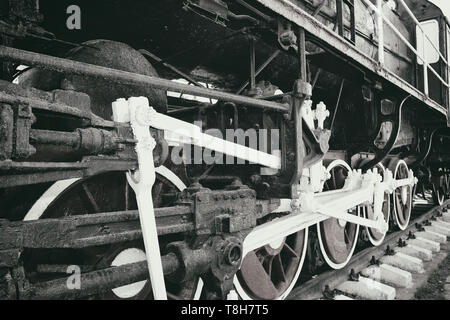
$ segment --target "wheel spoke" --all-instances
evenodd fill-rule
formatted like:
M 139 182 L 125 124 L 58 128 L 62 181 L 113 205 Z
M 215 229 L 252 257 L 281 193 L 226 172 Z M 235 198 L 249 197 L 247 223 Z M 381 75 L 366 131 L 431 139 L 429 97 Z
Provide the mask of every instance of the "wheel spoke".
M 396 201 L 397 215 L 403 219 L 404 219 L 403 207 L 400 194 L 399 196 L 397 193 L 395 199 Z
M 287 249 L 285 251 L 290 255 L 293 257 L 297 258 L 299 257 L 297 253 L 296 253 L 294 249 L 292 249 L 285 241 L 283 249 Z
M 100 212 L 100 209 L 95 199 L 90 190 L 86 184 L 81 184 L 84 196 L 86 197 L 90 205 L 93 212 L 96 213 Z
M 240 272 L 245 282 L 246 286 L 248 286 L 251 291 L 257 295 L 257 298 L 268 299 L 275 299 L 278 295 L 278 291 L 275 286 L 272 280 L 267 273 L 263 266 L 260 262 L 254 251 L 247 253 L 244 259 L 241 268 Z
M 398 202 L 398 206 L 402 206 L 403 207 L 401 191 L 399 191 L 395 193 L 395 197 Z
M 333 185 L 332 183 L 332 190 L 336 190 L 337 189 L 337 185 L 336 180 L 335 170 L 332 170 L 331 173 Z
M 125 211 L 128 211 L 130 207 L 130 202 L 129 204 L 130 198 L 130 189 L 129 189 L 130 187 L 127 181 L 125 179 Z
M 265 257 L 263 264 L 262 264 L 264 268 L 265 269 L 268 276 L 271 277 L 272 275 L 273 259 L 275 258 L 272 256 L 269 256 Z
M 274 259 L 274 263 L 272 264 L 276 265 L 274 267 L 276 274 L 279 278 L 281 281 L 286 282 L 286 276 L 285 272 L 281 258 L 281 256 L 279 253 Z
M 154 185 L 152 191 L 153 202 L 155 207 L 159 207 L 161 205 L 162 199 L 161 195 L 162 191 L 164 185 L 162 181 L 158 180 L 157 180 Z
M 351 242 L 350 239 L 349 235 L 348 234 L 348 230 L 346 226 L 344 229 L 344 238 L 345 242 L 347 245 Z

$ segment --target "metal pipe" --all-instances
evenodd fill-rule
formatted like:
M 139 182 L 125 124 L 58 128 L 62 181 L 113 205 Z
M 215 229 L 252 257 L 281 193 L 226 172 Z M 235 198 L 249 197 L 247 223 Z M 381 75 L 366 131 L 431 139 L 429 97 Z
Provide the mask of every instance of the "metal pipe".
M 381 15 L 377 14 L 378 37 L 379 38 L 378 43 L 378 62 L 379 62 L 381 66 L 383 66 L 385 62 L 384 55 L 384 32 L 383 19 Z M 377 0 L 377 7 L 380 12 L 382 12 L 382 10 L 383 0 Z
M 339 91 L 336 104 L 334 111 L 333 116 L 330 127 L 332 130 L 333 128 L 336 117 L 342 94 L 344 84 L 345 80 L 345 78 L 343 78 L 341 82 Z
M 199 87 L 203 87 L 202 85 L 192 78 L 175 67 L 168 63 L 163 61 L 163 60 L 154 54 L 144 49 L 139 49 L 141 50 L 137 50 L 142 54 L 150 58 L 163 66 L 168 69 L 180 76 L 189 82 Z
M 251 37 L 249 41 L 249 45 L 250 63 L 250 76 L 249 80 L 250 86 L 250 90 L 254 90 L 255 88 L 256 81 L 255 68 L 255 41 L 253 37 Z
M 254 7 L 242 0 L 234 0 L 241 5 L 254 13 L 267 22 L 269 22 L 269 23 L 274 21 L 274 19 L 267 15 L 263 13 Z
M 299 59 L 300 71 L 299 79 L 302 81 L 307 81 L 307 69 L 306 48 L 306 36 L 305 31 L 303 28 L 299 28 L 298 35 L 298 55 Z
M 311 85 L 312 87 L 312 89 L 314 89 L 320 75 L 322 71 L 322 69 L 318 68 L 316 72 L 313 80 Z
M 168 80 L 104 67 L 66 59 L 31 52 L 0 45 L 0 58 L 11 61 L 19 62 L 29 65 L 36 65 L 48 69 L 75 74 L 78 74 L 107 79 L 125 84 L 140 85 L 148 85 L 159 89 L 179 92 L 183 94 L 189 94 L 222 100 L 259 108 L 275 110 L 281 112 L 289 112 L 289 106 L 275 102 L 262 100 L 199 87 L 192 86 L 178 83 Z
M 80 278 L 81 290 L 69 289 L 66 283 L 70 282 L 70 277 L 67 277 L 39 283 L 32 285 L 28 292 L 19 292 L 19 300 L 21 296 L 34 300 L 61 299 L 72 299 L 81 298 L 94 295 L 125 285 L 148 279 L 147 261 L 143 261 L 129 264 L 127 264 L 115 267 L 111 267 L 100 270 L 80 274 Z M 179 260 L 173 252 L 161 257 L 165 276 L 169 275 L 177 271 L 179 267 Z
M 424 60 L 423 61 L 423 75 L 424 89 L 424 93 L 428 98 L 429 94 L 429 90 L 428 75 L 428 71 L 429 65 L 427 61 L 427 55 L 425 47 L 425 33 L 422 33 L 423 45 L 423 56 Z
M 320 13 L 321 9 L 325 6 L 326 2 L 326 0 L 322 0 L 322 1 L 316 8 L 312 15 L 314 17 L 315 17 Z

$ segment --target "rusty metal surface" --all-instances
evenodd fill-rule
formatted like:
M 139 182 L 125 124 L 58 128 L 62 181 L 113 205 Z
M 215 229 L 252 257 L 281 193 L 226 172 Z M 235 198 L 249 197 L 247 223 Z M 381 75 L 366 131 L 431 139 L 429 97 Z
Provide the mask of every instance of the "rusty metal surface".
M 70 290 L 67 285 L 68 278 L 62 278 L 39 283 L 33 285 L 29 284 L 25 288 L 21 285 L 18 293 L 19 298 L 39 300 L 46 299 L 74 299 L 81 298 L 101 293 L 108 290 L 128 284 L 148 279 L 148 270 L 146 261 L 143 261 L 115 267 L 111 267 L 86 273 L 82 273 L 80 280 L 83 285 L 83 290 Z M 162 257 L 163 269 L 166 275 L 173 273 L 178 268 L 178 260 L 174 254 L 171 253 Z
M 135 240 L 142 238 L 138 211 L 128 211 L 92 214 L 77 216 L 71 216 L 58 219 L 47 219 L 23 222 L 16 222 L 0 221 L 0 257 L 5 258 L 0 261 L 0 266 L 14 266 L 15 260 L 10 256 L 13 251 L 20 250 L 24 248 L 82 248 Z M 186 232 L 194 230 L 194 225 L 191 219 L 191 211 L 189 207 L 176 206 L 164 208 L 156 208 L 155 212 L 158 225 L 158 234 L 162 235 L 174 233 Z
M 103 172 L 110 171 L 122 171 L 133 170 L 137 168 L 137 160 L 121 159 L 117 157 L 112 157 L 102 156 L 100 157 L 86 157 L 80 162 L 28 162 L 0 161 L 0 187 L 5 188 L 16 186 L 41 183 L 67 179 L 72 178 L 78 178 L 90 176 Z
M 52 112 L 65 114 L 77 117 L 89 119 L 92 117 L 90 113 L 85 112 L 79 109 L 59 103 L 54 103 L 47 101 L 42 100 L 33 98 L 24 97 L 17 95 L 10 94 L 0 91 L 0 99 L 3 103 L 14 104 L 24 104 L 29 105 L 33 108 Z

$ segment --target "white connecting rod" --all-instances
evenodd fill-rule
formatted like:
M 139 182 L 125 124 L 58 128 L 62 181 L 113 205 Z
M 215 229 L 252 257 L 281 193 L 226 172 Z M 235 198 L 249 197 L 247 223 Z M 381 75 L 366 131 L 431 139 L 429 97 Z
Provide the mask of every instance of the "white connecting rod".
M 136 111 L 137 107 L 148 104 L 147 98 L 143 97 L 137 98 L 129 98 L 128 103 L 123 100 L 113 103 L 114 120 L 117 122 L 130 122 L 135 137 L 137 141 L 136 148 L 138 159 L 139 170 L 134 173 L 127 173 L 127 178 L 128 182 L 135 192 L 139 213 L 148 267 L 154 298 L 156 300 L 167 300 L 167 296 L 164 279 L 157 229 L 152 196 L 152 189 L 156 176 L 154 165 L 153 153 L 156 143 L 150 133 L 149 127 L 145 125 L 141 125 L 137 118 L 138 115 Z

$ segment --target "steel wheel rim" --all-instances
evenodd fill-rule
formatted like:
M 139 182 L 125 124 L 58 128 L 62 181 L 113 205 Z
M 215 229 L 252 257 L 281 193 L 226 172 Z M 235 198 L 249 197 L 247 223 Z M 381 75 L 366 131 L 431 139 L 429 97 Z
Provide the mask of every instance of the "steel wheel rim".
M 240 297 L 245 300 L 253 300 L 257 299 L 272 300 L 281 300 L 286 298 L 293 288 L 300 274 L 306 254 L 308 235 L 308 229 L 306 228 L 285 238 L 277 250 L 267 245 L 250 252 L 244 257 L 241 267 L 234 278 L 234 286 Z M 280 263 L 283 267 L 285 281 L 282 281 Z M 267 263 L 272 255 L 272 268 L 269 273 L 269 263 Z M 290 255 L 291 259 L 287 259 Z
M 412 190 L 411 186 L 405 186 L 400 188 L 395 189 L 392 196 L 393 198 L 392 200 L 394 212 L 394 216 L 396 224 L 400 230 L 405 230 L 408 226 L 411 214 L 412 204 Z M 408 167 L 404 161 L 400 160 L 396 164 L 394 172 L 394 179 L 398 180 L 399 179 L 408 178 Z M 401 192 L 406 193 L 406 199 L 402 199 L 403 196 Z
M 450 178 L 449 174 L 446 173 L 444 176 L 445 188 L 445 198 L 449 198 L 450 194 L 449 195 L 450 191 Z
M 317 232 L 320 250 L 325 261 L 332 269 L 342 269 L 350 260 L 356 247 L 359 231 L 359 224 L 346 223 L 345 226 L 341 226 L 338 219 L 333 218 L 329 218 L 317 224 Z M 334 160 L 328 165 L 327 170 L 331 175 L 331 176 L 324 185 L 324 191 L 335 190 L 341 189 L 344 185 L 346 176 L 351 170 L 350 166 L 345 161 L 339 160 Z M 361 208 L 356 208 L 353 212 L 353 214 L 360 215 Z
M 55 182 L 36 202 L 24 217 L 24 220 L 35 220 L 43 218 L 50 218 L 47 216 L 51 211 L 51 207 L 69 193 L 84 184 L 86 180 L 78 179 L 69 179 Z M 136 289 L 138 283 L 134 283 L 116 288 L 112 289 L 105 293 L 99 295 L 105 299 L 121 299 L 125 300 L 152 298 L 152 291 L 150 281 L 144 280 L 138 285 L 141 289 L 131 296 L 123 291 L 135 287 Z M 105 267 L 123 264 L 123 263 L 115 264 L 116 259 L 124 252 L 131 250 L 139 251 L 143 253 L 145 258 L 145 252 L 142 246 L 134 242 L 117 245 L 117 250 L 107 251 L 104 258 Z M 158 187 L 158 181 L 165 181 L 169 183 L 180 192 L 186 187 L 182 181 L 171 171 L 163 166 L 156 168 L 157 178 L 152 193 L 154 193 Z M 195 284 L 187 283 L 185 288 L 181 287 L 177 293 L 185 295 L 187 299 L 199 299 L 203 284 L 199 278 Z M 123 178 L 127 190 L 134 195 L 132 188 L 128 185 L 124 172 L 119 173 Z M 85 189 L 82 187 L 85 191 L 87 198 L 92 197 L 92 193 L 89 188 Z M 156 208 L 159 205 L 158 201 L 153 202 Z M 127 202 L 124 207 L 127 208 L 129 204 Z M 63 215 L 70 215 L 66 211 Z M 96 204 L 90 204 L 93 208 Z M 140 262 L 140 259 L 135 260 Z
M 377 230 L 373 228 L 365 227 L 366 229 L 369 240 L 374 246 L 379 246 L 383 242 L 387 232 L 382 233 Z M 386 223 L 389 223 L 390 209 L 390 193 L 385 192 L 382 210 Z M 373 220 L 374 214 L 372 205 L 368 205 L 363 208 L 365 217 Z M 385 167 L 380 163 L 375 166 L 378 170 L 378 171 L 382 176 L 384 182 L 385 176 Z

